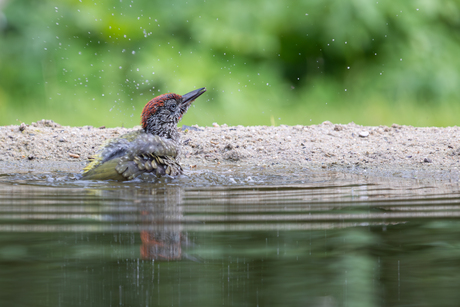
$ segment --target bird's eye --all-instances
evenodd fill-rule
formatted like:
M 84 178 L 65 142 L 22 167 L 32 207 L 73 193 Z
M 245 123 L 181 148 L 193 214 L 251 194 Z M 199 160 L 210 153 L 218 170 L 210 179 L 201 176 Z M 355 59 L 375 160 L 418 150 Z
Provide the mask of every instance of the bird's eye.
M 177 106 L 176 107 L 176 103 L 175 105 L 174 103 L 169 106 L 170 111 L 175 111 Z

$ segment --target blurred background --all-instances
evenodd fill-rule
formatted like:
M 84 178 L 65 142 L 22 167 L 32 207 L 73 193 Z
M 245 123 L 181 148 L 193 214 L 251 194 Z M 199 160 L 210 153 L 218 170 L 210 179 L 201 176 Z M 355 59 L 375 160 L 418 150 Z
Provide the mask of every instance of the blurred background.
M 27 123 L 42 119 L 51 119 L 63 125 L 123 126 L 128 127 L 138 125 L 143 105 L 156 95 L 167 92 L 182 94 L 199 87 L 207 87 L 207 93 L 198 99 L 183 120 L 183 124 L 210 125 L 214 122 L 232 125 L 309 125 L 328 120 L 334 123 L 356 123 L 366 125 L 390 125 L 394 123 L 418 126 L 447 126 L 460 124 L 460 1 L 368 1 L 362 0 L 254 1 L 183 0 L 177 1 L 127 0 L 62 0 L 58 1 L 0 0 L 0 125 Z

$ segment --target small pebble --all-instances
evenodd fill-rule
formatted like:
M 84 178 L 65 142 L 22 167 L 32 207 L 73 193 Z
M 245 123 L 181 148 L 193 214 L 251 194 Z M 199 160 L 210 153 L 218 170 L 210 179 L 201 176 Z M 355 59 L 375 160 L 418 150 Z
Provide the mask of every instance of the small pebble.
M 432 163 L 432 160 L 429 158 L 424 158 L 423 162 L 426 163 Z
M 359 131 L 359 136 L 365 138 L 363 137 L 368 137 L 369 136 L 369 132 L 367 131 L 361 131 L 360 133 Z
M 217 128 L 220 127 L 219 124 L 218 124 L 214 122 L 212 125 L 214 125 L 212 126 Z
M 69 156 L 73 158 L 80 158 L 80 155 L 76 154 L 69 153 Z
M 229 143 L 230 144 L 227 144 L 224 148 L 224 150 L 232 150 L 234 146 L 233 145 Z

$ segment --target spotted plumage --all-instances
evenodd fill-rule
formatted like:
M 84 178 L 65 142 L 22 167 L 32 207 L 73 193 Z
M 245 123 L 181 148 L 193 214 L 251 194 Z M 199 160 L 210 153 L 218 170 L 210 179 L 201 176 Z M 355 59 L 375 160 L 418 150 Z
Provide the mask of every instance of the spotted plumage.
M 173 176 L 181 175 L 183 171 L 178 160 L 181 146 L 180 141 L 180 135 L 177 129 L 177 124 L 188 109 L 193 101 L 206 91 L 204 87 L 181 96 L 173 93 L 164 94 L 156 97 L 146 104 L 141 115 L 141 123 L 142 129 L 128 133 L 118 138 L 106 142 L 83 170 L 83 179 L 98 180 L 112 179 L 117 180 L 130 180 L 140 176 L 149 175 L 162 176 L 166 175 Z

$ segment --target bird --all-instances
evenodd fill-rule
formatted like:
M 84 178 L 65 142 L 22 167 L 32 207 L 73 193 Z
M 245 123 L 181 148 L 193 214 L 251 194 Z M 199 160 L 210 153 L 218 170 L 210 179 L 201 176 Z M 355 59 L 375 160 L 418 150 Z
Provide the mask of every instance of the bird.
M 120 181 L 131 180 L 142 175 L 162 177 L 166 175 L 175 176 L 182 174 L 183 170 L 178 159 L 181 147 L 180 135 L 177 125 L 194 100 L 206 92 L 206 88 L 200 88 L 181 96 L 174 93 L 168 93 L 157 96 L 148 102 L 141 113 L 141 129 L 130 132 L 119 137 L 105 142 L 83 170 L 82 180 L 116 180 Z

